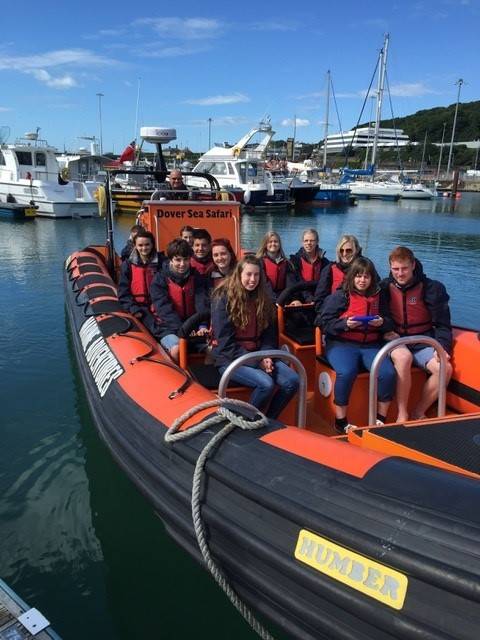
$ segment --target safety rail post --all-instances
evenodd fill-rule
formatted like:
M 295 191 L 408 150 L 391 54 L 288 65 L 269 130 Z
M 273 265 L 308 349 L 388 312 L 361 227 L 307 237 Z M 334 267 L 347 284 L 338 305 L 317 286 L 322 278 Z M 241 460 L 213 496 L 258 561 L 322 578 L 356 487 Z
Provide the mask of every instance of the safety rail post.
M 386 357 L 397 347 L 410 344 L 422 344 L 433 347 L 438 356 L 440 365 L 439 374 L 439 389 L 437 405 L 437 414 L 439 418 L 445 415 L 446 407 L 446 379 L 447 359 L 443 348 L 438 341 L 431 337 L 422 335 L 399 337 L 385 344 L 375 357 L 370 371 L 369 384 L 369 398 L 368 425 L 374 425 L 376 420 L 376 411 L 378 391 L 378 371 L 381 364 Z
M 307 380 L 307 375 L 304 366 L 296 356 L 283 350 L 260 350 L 262 351 L 251 352 L 241 356 L 228 365 L 221 377 L 218 388 L 218 396 L 222 398 L 226 397 L 227 388 L 232 375 L 236 369 L 248 363 L 264 359 L 265 358 L 279 359 L 293 364 L 299 376 L 298 402 L 297 413 L 297 426 L 300 428 L 305 428 L 306 420 Z

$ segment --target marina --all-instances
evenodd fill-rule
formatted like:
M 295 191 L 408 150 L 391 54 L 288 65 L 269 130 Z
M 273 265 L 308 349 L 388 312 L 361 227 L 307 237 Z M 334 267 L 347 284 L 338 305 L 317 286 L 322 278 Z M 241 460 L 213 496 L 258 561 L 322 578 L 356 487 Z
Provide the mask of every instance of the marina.
M 1 563 L 4 578 L 17 590 L 32 595 L 63 637 L 82 638 L 87 632 L 91 637 L 116 638 L 155 631 L 160 598 L 164 633 L 186 638 L 193 628 L 182 614 L 183 605 L 176 595 L 179 590 L 192 602 L 196 633 L 211 634 L 213 623 L 219 636 L 246 638 L 250 634 L 210 579 L 166 536 L 160 523 L 117 468 L 96 435 L 73 362 L 65 326 L 61 285 L 61 265 L 63 257 L 78 247 L 104 241 L 104 220 L 53 221 L 38 219 L 27 225 L 9 224 L 2 238 L 0 275 L 10 313 L 2 353 L 2 366 L 16 362 L 5 384 L 5 424 L 2 466 L 2 538 Z M 478 195 L 465 193 L 460 201 L 440 200 L 421 202 L 382 203 L 366 201 L 353 208 L 319 210 L 303 208 L 290 214 L 245 214 L 242 218 L 242 246 L 254 247 L 267 229 L 276 228 L 285 239 L 288 252 L 296 250 L 302 229 L 312 226 L 319 230 L 321 245 L 331 257 L 338 236 L 347 231 L 356 234 L 367 254 L 385 274 L 387 247 L 400 243 L 409 244 L 420 257 L 429 276 L 441 279 L 449 289 L 454 323 L 475 328 L 480 311 L 474 293 L 478 270 Z M 29 387 L 33 412 L 29 422 L 19 404 L 18 392 Z M 19 323 L 24 306 L 37 308 L 36 335 L 31 334 L 31 322 Z M 127 237 L 132 217 L 120 216 L 115 224 L 119 243 Z M 215 623 L 203 614 L 206 601 L 216 611 Z M 86 618 L 95 616 L 100 622 L 95 634 L 88 628 Z M 128 614 L 135 605 L 144 611 L 142 618 Z M 159 577 L 170 571 L 168 580 L 159 585 Z M 18 238 L 16 250 L 12 252 L 12 237 Z M 61 412 L 56 399 L 60 393 L 63 399 Z M 201 589 L 202 601 L 196 601 L 194 595 Z M 133 581 L 137 586 L 133 594 L 129 586 Z M 20 428 L 23 440 L 15 439 Z M 16 340 L 11 340 L 14 323 Z M 39 286 L 32 288 L 33 277 Z M 456 284 L 462 280 L 461 292 Z

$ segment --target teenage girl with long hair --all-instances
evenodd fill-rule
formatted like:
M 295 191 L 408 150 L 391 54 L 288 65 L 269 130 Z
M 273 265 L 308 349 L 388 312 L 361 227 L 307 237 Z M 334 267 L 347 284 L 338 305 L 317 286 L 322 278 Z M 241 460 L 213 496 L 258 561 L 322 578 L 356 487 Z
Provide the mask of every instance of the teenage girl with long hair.
M 265 276 L 260 260 L 252 255 L 247 255 L 237 263 L 230 277 L 213 292 L 211 319 L 213 342 L 212 356 L 221 374 L 229 364 L 241 355 L 254 351 L 277 348 L 274 322 L 275 308 L 265 281 Z M 249 402 L 272 418 L 276 419 L 297 391 L 299 382 L 297 374 L 280 360 L 267 357 L 258 362 L 239 367 L 231 377 L 238 384 L 254 388 Z

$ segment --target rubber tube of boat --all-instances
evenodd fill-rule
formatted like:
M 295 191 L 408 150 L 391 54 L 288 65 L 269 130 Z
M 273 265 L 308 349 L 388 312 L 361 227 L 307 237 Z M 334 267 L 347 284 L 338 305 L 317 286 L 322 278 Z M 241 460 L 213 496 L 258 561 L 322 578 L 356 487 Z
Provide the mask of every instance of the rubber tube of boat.
M 249 189 L 244 190 L 243 199 L 244 204 L 248 205 L 250 201 L 251 195 L 251 193 Z

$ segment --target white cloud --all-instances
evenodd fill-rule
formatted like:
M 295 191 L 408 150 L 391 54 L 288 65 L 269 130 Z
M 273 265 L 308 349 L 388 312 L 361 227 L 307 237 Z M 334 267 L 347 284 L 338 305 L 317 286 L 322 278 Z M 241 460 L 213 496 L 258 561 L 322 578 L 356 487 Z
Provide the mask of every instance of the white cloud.
M 187 18 L 170 17 L 166 18 L 145 18 L 136 20 L 131 24 L 134 26 L 149 26 L 158 34 L 165 38 L 187 40 L 217 37 L 223 31 L 223 26 L 221 22 L 215 19 L 201 18 Z
M 281 126 L 287 127 L 291 127 L 295 125 L 295 120 L 296 122 L 296 126 L 299 127 L 305 127 L 310 125 L 310 120 L 306 119 L 298 118 L 294 119 L 292 118 L 288 118 L 281 121 Z
M 294 31 L 298 29 L 298 25 L 297 23 L 277 21 L 266 21 L 262 22 L 256 22 L 251 25 L 251 29 L 255 31 L 274 31 L 283 32 Z
M 416 97 L 423 96 L 429 94 L 436 94 L 440 93 L 429 88 L 421 82 L 415 83 L 402 83 L 390 86 L 390 92 L 392 96 L 401 97 Z
M 144 47 L 133 49 L 133 53 L 138 56 L 152 58 L 171 58 L 189 55 L 194 55 L 206 51 L 209 47 L 204 45 L 195 47 L 188 45 L 180 45 L 168 47 L 159 47 L 154 43 L 146 47 Z
M 7 112 L 12 110 L 12 109 L 8 107 L 4 107 L 0 106 L 0 112 Z
M 12 70 L 31 75 L 47 86 L 56 89 L 69 89 L 78 85 L 74 76 L 62 68 L 89 66 L 104 66 L 118 64 L 115 60 L 98 55 L 92 51 L 81 49 L 63 49 L 29 56 L 14 56 L 0 55 L 0 70 Z M 54 75 L 46 69 L 58 69 L 58 74 Z
M 52 88 L 63 89 L 68 89 L 77 86 L 77 82 L 75 80 L 72 76 L 68 74 L 58 77 L 53 77 L 50 73 L 43 69 L 34 69 L 26 72 L 34 76 L 38 80 L 44 84 Z
M 250 101 L 249 97 L 239 93 L 228 95 L 220 95 L 197 99 L 191 99 L 183 101 L 187 104 L 191 104 L 203 106 L 221 105 L 230 104 L 241 103 L 245 103 Z

